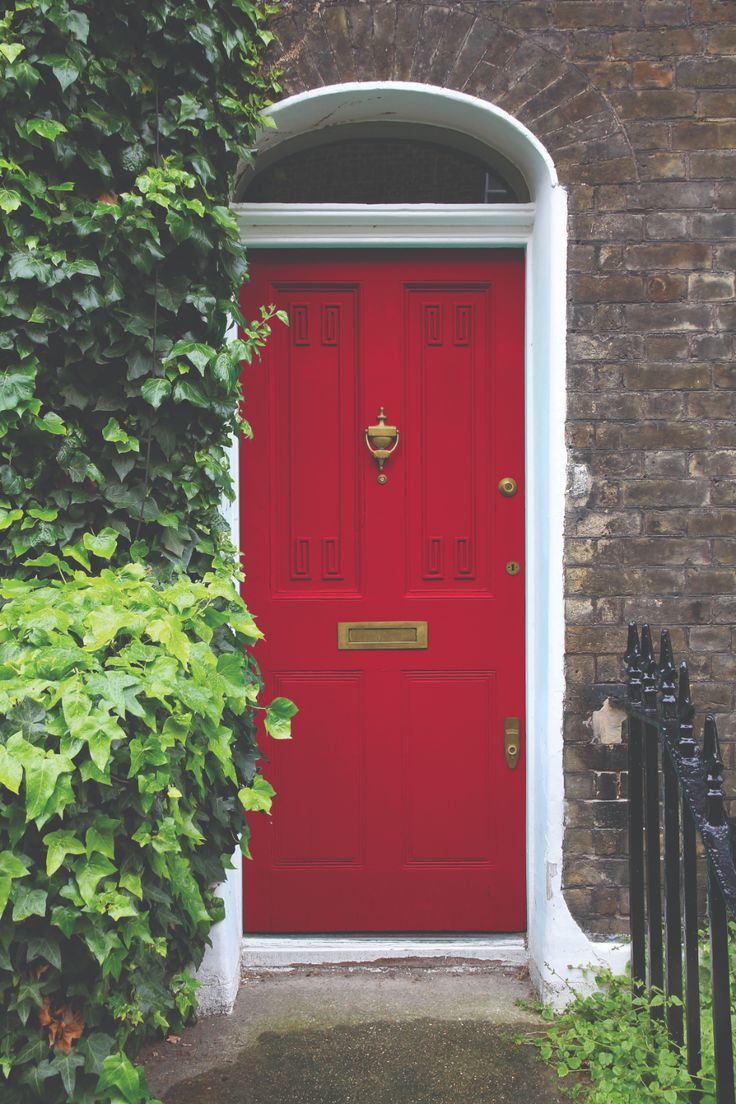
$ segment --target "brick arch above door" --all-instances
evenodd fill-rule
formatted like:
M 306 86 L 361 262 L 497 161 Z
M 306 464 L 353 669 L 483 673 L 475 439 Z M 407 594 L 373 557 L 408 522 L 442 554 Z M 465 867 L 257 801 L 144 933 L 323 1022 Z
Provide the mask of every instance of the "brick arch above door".
M 438 5 L 416 0 L 314 4 L 313 0 L 293 0 L 282 5 L 283 13 L 272 23 L 276 38 L 270 58 L 283 71 L 282 86 L 288 96 L 327 85 L 361 81 L 393 80 L 423 83 L 462 92 L 495 104 L 522 122 L 541 141 L 554 159 L 560 181 L 571 189 L 574 209 L 588 210 L 590 186 L 633 183 L 638 180 L 637 165 L 626 130 L 605 90 L 595 85 L 595 72 L 567 59 L 562 52 L 566 46 L 561 34 L 552 47 L 543 34 L 517 30 L 503 21 L 472 10 L 478 5 L 459 3 Z

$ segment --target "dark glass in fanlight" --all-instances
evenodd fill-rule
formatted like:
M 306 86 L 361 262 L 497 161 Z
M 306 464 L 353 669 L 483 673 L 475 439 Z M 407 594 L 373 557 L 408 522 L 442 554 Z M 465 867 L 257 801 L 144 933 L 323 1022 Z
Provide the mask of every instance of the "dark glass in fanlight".
M 341 140 L 291 154 L 256 174 L 248 186 L 244 197 L 247 202 L 286 203 L 509 203 L 520 201 L 513 189 L 496 170 L 479 158 L 460 150 L 423 140 L 361 138 Z

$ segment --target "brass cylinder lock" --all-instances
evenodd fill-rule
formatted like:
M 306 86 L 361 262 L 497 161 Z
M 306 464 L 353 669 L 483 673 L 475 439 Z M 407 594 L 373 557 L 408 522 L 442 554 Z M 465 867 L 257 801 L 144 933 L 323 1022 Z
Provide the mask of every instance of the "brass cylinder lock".
M 505 569 L 508 574 L 512 576 L 518 575 L 521 569 L 519 562 L 511 560 L 506 563 Z
M 498 487 L 501 494 L 505 497 L 512 497 L 517 494 L 518 487 L 517 482 L 511 477 L 505 477 L 500 480 Z

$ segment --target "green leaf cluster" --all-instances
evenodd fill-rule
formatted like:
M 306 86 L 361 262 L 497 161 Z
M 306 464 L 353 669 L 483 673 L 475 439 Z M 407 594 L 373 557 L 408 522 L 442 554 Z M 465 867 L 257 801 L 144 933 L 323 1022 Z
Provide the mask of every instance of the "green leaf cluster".
M 223 498 L 233 497 L 227 450 L 241 426 L 239 411 L 241 361 L 251 359 L 267 338 L 274 312 L 266 308 L 253 323 L 241 318 L 236 299 L 248 268 L 228 202 L 229 186 L 239 161 L 249 161 L 261 110 L 275 87 L 262 62 L 269 6 L 242 0 L 123 0 L 115 4 L 69 0 L 15 0 L 0 21 L 0 351 L 0 572 L 21 567 L 51 573 L 37 558 L 78 542 L 82 534 L 112 527 L 119 535 L 118 562 L 145 559 L 163 572 L 183 568 L 201 574 L 233 553 L 220 509 Z M 242 337 L 228 338 L 237 322 Z
M 0 584 L 0 1099 L 11 1104 L 40 1099 L 51 1104 L 145 1099 L 145 1085 L 126 1055 L 141 1034 L 178 1029 L 194 1007 L 195 988 L 186 968 L 200 962 L 212 926 L 224 909 L 215 893 L 239 840 L 248 849 L 243 809 L 269 810 L 274 790 L 259 773 L 250 647 L 261 634 L 225 571 L 196 580 L 182 575 L 163 587 L 142 564 L 91 573 L 68 568 L 65 580 L 11 580 Z M 70 1009 L 83 1025 L 81 1038 L 68 1048 L 50 1046 L 44 1011 Z M 279 737 L 287 736 L 292 704 L 277 698 L 268 712 Z
M 701 1067 L 696 1081 L 688 1072 L 686 1049 L 677 1047 L 668 1037 L 666 1021 L 668 1007 L 682 1007 L 682 1001 L 655 990 L 634 994 L 630 974 L 616 976 L 606 969 L 595 974 L 593 992 L 587 995 L 576 993 L 564 1013 L 557 1015 L 547 1008 L 541 1012 L 550 1025 L 531 1041 L 537 1045 L 543 1058 L 554 1065 L 571 1098 L 593 1104 L 690 1104 L 696 1097 L 703 1104 L 716 1104 L 709 937 L 706 931 L 700 938 L 700 993 L 702 1036 Z M 731 1021 L 736 1051 L 736 923 L 729 924 Z M 525 1035 L 519 1042 L 528 1042 L 531 1038 Z

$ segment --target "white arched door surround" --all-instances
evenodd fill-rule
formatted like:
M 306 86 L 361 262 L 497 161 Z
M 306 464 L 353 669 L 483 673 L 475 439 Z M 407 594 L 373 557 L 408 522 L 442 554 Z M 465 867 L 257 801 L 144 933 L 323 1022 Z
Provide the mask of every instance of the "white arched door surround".
M 565 902 L 561 889 L 564 800 L 562 723 L 564 683 L 563 532 L 565 479 L 566 197 L 549 154 L 532 133 L 509 114 L 487 102 L 443 88 L 402 82 L 370 82 L 329 86 L 291 96 L 267 109 L 276 127 L 262 130 L 256 153 L 277 160 L 280 144 L 319 139 L 327 128 L 385 121 L 429 125 L 466 136 L 501 155 L 520 171 L 528 188 L 532 203 L 475 205 L 232 204 L 248 248 L 430 247 L 524 247 L 527 259 L 526 410 L 527 519 L 526 578 L 527 702 L 527 842 L 528 962 L 533 980 L 544 1001 L 564 1004 L 569 996 L 565 983 L 581 981 L 579 967 L 602 961 L 623 963 L 623 951 L 612 944 L 592 943 L 577 925 Z M 241 910 L 235 904 L 217 930 L 203 967 L 205 1008 L 226 1006 L 223 977 L 237 958 L 242 926 Z M 232 872 L 230 902 L 237 899 L 238 870 Z M 298 961 L 309 961 L 309 947 L 299 940 Z M 233 540 L 237 542 L 239 529 L 233 516 Z M 394 940 L 391 957 L 401 950 Z

